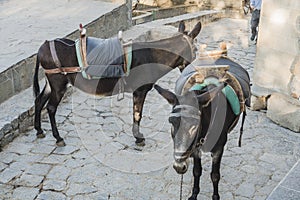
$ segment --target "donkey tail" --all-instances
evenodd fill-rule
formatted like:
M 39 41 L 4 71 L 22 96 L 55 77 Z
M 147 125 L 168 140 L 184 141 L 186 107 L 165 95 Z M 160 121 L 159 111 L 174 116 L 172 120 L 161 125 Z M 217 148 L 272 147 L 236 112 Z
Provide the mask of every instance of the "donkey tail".
M 33 80 L 33 88 L 34 96 L 37 97 L 40 93 L 39 78 L 38 79 L 39 71 L 40 62 L 39 59 L 39 54 L 37 54 L 37 57 L 35 69 Z

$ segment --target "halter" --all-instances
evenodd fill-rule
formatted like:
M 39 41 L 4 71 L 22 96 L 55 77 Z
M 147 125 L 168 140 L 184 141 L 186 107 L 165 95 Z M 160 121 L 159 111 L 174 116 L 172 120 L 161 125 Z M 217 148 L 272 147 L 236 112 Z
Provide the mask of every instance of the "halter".
M 193 50 L 193 45 L 190 40 L 190 37 L 186 35 L 183 35 L 183 37 L 187 42 L 189 46 L 191 51 L 191 55 L 192 59 L 195 57 L 195 54 Z
M 169 117 L 177 117 L 175 118 L 183 117 L 190 118 L 198 120 L 200 120 L 201 112 L 199 109 L 193 106 L 187 105 L 176 105 L 175 107 L 174 105 L 173 111 L 176 110 L 180 109 L 180 111 L 170 113 Z M 208 136 L 210 133 L 211 132 L 207 132 L 207 133 L 204 137 L 200 138 L 200 134 L 198 130 L 196 137 L 195 138 L 196 144 L 195 142 L 195 147 L 196 148 L 192 149 L 191 154 L 198 148 L 200 148 L 204 145 L 207 140 Z M 213 114 L 213 118 L 215 118 L 216 112 Z M 199 122 L 200 124 L 200 121 Z
M 177 109 L 180 109 L 180 112 L 174 112 L 170 113 L 169 117 L 182 117 L 193 118 L 199 120 L 200 120 L 201 111 L 197 108 L 193 106 L 187 105 L 176 105 L 175 107 L 174 105 L 173 111 Z
M 168 116 L 173 117 L 177 117 L 175 118 L 181 117 L 192 118 L 198 120 L 199 120 L 199 124 L 200 122 L 201 111 L 197 108 L 193 106 L 187 105 L 176 105 L 175 107 L 174 105 L 173 111 L 177 109 L 180 109 L 180 112 L 176 112 L 176 113 L 173 112 Z M 202 146 L 205 143 L 206 137 L 204 138 L 200 138 L 199 140 L 199 131 L 198 131 L 195 138 L 196 142 L 195 147 L 196 148 L 192 149 L 191 154 L 198 148 Z
M 184 40 L 185 39 L 188 44 L 190 48 L 191 54 L 190 53 L 191 57 L 191 61 L 192 59 L 193 61 L 196 56 L 195 52 L 192 50 L 194 49 L 193 45 L 190 40 L 190 37 L 184 34 L 183 35 Z M 186 64 L 181 65 L 183 66 L 183 70 L 186 66 Z

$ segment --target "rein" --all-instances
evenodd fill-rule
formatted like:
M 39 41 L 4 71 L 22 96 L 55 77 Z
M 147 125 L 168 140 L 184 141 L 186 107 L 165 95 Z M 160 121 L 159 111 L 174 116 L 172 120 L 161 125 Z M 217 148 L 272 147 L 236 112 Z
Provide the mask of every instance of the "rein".
M 180 189 L 180 200 L 182 200 L 182 195 L 183 181 L 183 173 L 181 176 Z

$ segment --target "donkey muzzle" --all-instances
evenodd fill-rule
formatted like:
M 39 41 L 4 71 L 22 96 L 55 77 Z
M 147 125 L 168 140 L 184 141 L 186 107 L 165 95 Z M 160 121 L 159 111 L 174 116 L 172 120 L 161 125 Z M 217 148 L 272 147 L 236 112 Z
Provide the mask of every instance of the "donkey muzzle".
M 186 161 L 179 162 L 175 161 L 173 165 L 173 167 L 178 174 L 182 174 L 186 173 L 187 169 L 188 171 L 188 167 L 189 165 L 188 160 L 184 160 Z

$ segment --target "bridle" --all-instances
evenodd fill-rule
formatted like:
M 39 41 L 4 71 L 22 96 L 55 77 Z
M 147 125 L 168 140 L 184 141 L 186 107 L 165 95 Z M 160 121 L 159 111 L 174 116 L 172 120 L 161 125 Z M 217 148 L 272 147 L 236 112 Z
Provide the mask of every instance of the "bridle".
M 195 59 L 196 58 L 196 54 L 194 50 L 194 47 L 191 41 L 191 39 L 188 35 L 184 34 L 183 33 L 183 38 L 185 39 L 188 44 L 190 51 L 191 58 L 190 59 L 191 61 Z M 180 66 L 179 67 L 180 70 L 183 70 L 186 66 L 190 64 L 191 63 L 187 62 L 184 58 L 183 64 Z
M 198 107 L 196 107 L 189 105 L 175 105 L 172 110 L 172 111 L 169 116 L 170 119 L 172 117 L 179 118 L 183 117 L 188 118 L 198 120 L 199 124 L 202 122 L 200 122 L 201 116 L 201 112 Z M 198 130 L 195 137 L 195 141 L 196 141 L 195 145 L 192 149 L 192 150 L 188 152 L 190 156 L 191 155 L 197 150 L 195 149 L 201 149 L 202 146 L 206 143 L 208 136 L 210 133 L 211 132 L 207 132 L 204 136 L 200 138 L 201 132 L 202 131 Z M 215 118 L 216 114 L 216 112 L 213 113 L 213 118 Z
M 191 38 L 187 35 L 183 34 L 183 37 L 187 42 L 190 48 L 191 52 L 191 55 L 192 59 L 191 57 L 192 61 L 196 56 L 196 55 L 193 50 L 194 48 L 194 47 L 190 40 Z
M 171 112 L 169 116 L 172 117 L 182 117 L 193 118 L 199 120 L 200 120 L 201 112 L 199 109 L 193 106 L 187 105 L 176 105 L 173 107 L 173 111 L 178 110 L 180 110 L 180 112 Z
M 171 117 L 180 118 L 182 117 L 191 118 L 199 121 L 200 124 L 201 111 L 197 108 L 193 106 L 189 105 L 175 105 L 172 110 L 172 111 L 169 116 L 171 119 Z M 197 134 L 195 138 L 196 142 L 195 147 L 194 147 L 188 152 L 190 156 L 191 155 L 200 147 L 201 147 L 201 138 L 199 141 L 199 136 L 200 132 L 201 131 L 197 130 Z M 183 178 L 183 173 L 181 176 L 180 186 L 180 190 L 179 199 L 182 200 L 182 196 Z
M 172 110 L 172 111 L 169 116 L 170 118 L 172 117 L 179 118 L 183 117 L 187 118 L 191 118 L 197 120 L 200 124 L 201 115 L 201 111 L 197 108 L 193 106 L 189 105 L 175 105 Z M 192 150 L 188 152 L 190 156 L 197 148 L 200 148 L 204 143 L 206 139 L 204 138 L 199 138 L 200 136 L 200 132 L 198 129 L 195 139 L 196 143 Z M 176 111 L 177 110 L 179 111 Z M 175 111 L 177 112 L 174 112 Z

